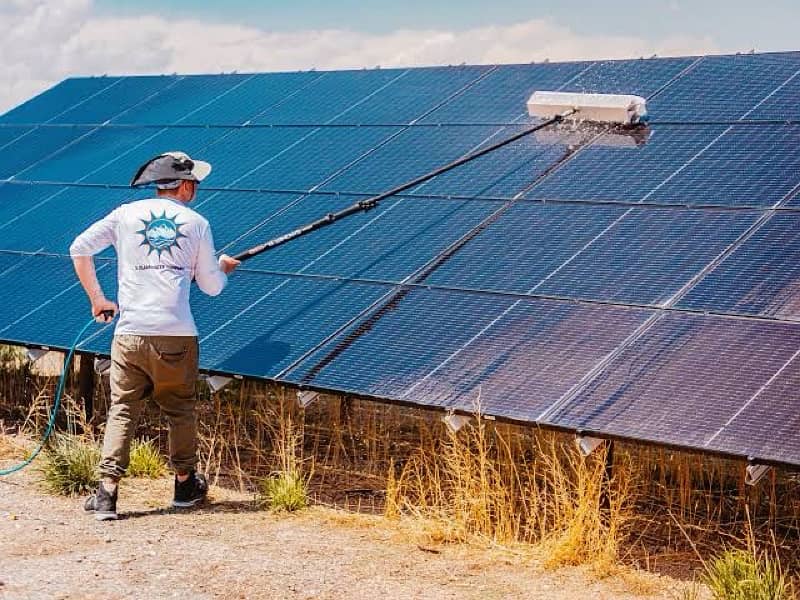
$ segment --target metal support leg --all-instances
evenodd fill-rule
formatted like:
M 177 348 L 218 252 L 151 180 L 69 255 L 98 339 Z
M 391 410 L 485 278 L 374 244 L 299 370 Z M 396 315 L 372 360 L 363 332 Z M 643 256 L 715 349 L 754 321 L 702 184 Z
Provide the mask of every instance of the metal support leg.
M 95 376 L 94 363 L 94 356 L 87 354 L 81 354 L 80 359 L 78 379 L 78 391 L 79 401 L 83 403 L 85 418 L 88 425 L 91 421 L 94 414 Z
M 600 499 L 601 509 L 607 513 L 611 511 L 611 503 L 610 490 L 614 475 L 614 442 L 609 439 L 606 443 L 605 467 Z

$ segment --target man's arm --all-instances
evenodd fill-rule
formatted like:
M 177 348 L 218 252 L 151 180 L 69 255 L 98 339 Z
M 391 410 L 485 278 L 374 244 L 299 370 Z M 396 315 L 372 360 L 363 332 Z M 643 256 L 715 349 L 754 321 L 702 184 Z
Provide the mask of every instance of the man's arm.
M 231 272 L 241 263 L 225 254 L 216 259 L 213 238 L 209 227 L 206 225 L 200 236 L 195 272 L 195 280 L 202 291 L 211 296 L 219 295 L 227 284 L 227 274 Z
M 101 314 L 105 311 L 112 311 L 115 316 L 119 309 L 115 303 L 107 299 L 97 278 L 93 256 L 114 243 L 118 215 L 116 210 L 104 218 L 97 222 L 77 237 L 70 248 L 70 253 L 76 273 L 91 303 L 92 315 L 102 321 L 109 320 Z

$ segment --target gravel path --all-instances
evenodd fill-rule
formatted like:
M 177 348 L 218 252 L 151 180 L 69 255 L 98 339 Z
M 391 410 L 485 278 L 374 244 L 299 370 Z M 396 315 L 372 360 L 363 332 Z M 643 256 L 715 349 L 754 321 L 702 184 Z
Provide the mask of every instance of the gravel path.
M 171 496 L 171 481 L 122 481 L 120 508 L 125 517 L 117 522 L 99 523 L 81 512 L 82 499 L 49 497 L 38 489 L 30 473 L 0 479 L 0 598 L 126 599 L 131 598 L 345 598 L 379 600 L 390 599 L 511 598 L 632 600 L 638 598 L 672 598 L 676 581 L 652 578 L 657 595 L 639 596 L 626 592 L 624 582 L 608 580 L 596 582 L 579 569 L 543 571 L 533 559 L 507 551 L 455 546 L 432 548 L 418 545 L 384 519 L 315 508 L 298 515 L 278 515 L 255 510 L 250 499 L 213 488 L 209 506 L 193 512 L 175 512 L 162 509 Z

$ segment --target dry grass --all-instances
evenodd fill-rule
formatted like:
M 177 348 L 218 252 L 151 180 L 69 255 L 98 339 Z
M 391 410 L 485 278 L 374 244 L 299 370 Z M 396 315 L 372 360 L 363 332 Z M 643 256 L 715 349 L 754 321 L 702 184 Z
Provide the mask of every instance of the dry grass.
M 745 488 L 743 462 L 631 444 L 615 443 L 613 477 L 606 478 L 604 449 L 584 459 L 576 450 L 572 436 L 476 419 L 455 435 L 446 429 L 438 413 L 380 404 L 355 398 L 324 396 L 303 410 L 296 405 L 295 392 L 275 385 L 238 381 L 211 397 L 204 390 L 201 405 L 201 461 L 212 482 L 252 496 L 259 493 L 259 483 L 271 474 L 292 471 L 286 467 L 286 424 L 291 423 L 295 452 L 311 503 L 390 517 L 406 535 L 419 536 L 425 544 L 474 541 L 495 546 L 527 543 L 549 566 L 587 564 L 599 575 L 614 573 L 630 580 L 631 587 L 647 587 L 616 565 L 624 564 L 692 579 L 702 566 L 693 548 L 704 558 L 716 555 L 729 545 L 740 545 L 747 535 L 747 514 L 751 514 L 755 540 L 772 540 L 789 573 L 798 572 L 797 544 L 800 539 L 800 476 L 780 470 L 754 488 Z M 15 431 L 40 431 L 52 397 L 53 378 L 34 377 L 22 367 L 0 370 L 0 418 Z M 166 441 L 166 424 L 157 409 L 149 408 L 136 435 Z M 106 379 L 98 388 L 94 429 L 100 436 L 109 393 Z M 81 428 L 80 411 L 76 416 L 59 420 L 61 429 Z

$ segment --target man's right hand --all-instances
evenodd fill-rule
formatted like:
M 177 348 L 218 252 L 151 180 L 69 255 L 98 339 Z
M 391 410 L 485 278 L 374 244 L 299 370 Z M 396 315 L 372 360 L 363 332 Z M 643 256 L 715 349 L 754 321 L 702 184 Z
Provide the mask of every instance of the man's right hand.
M 92 313 L 96 320 L 102 323 L 111 321 L 118 314 L 118 307 L 116 303 L 107 299 L 103 295 L 92 299 Z M 114 314 L 109 318 L 102 313 L 106 311 L 110 311 Z
M 241 261 L 235 259 L 223 253 L 219 258 L 219 267 L 226 275 L 229 274 L 237 268 L 241 263 Z

